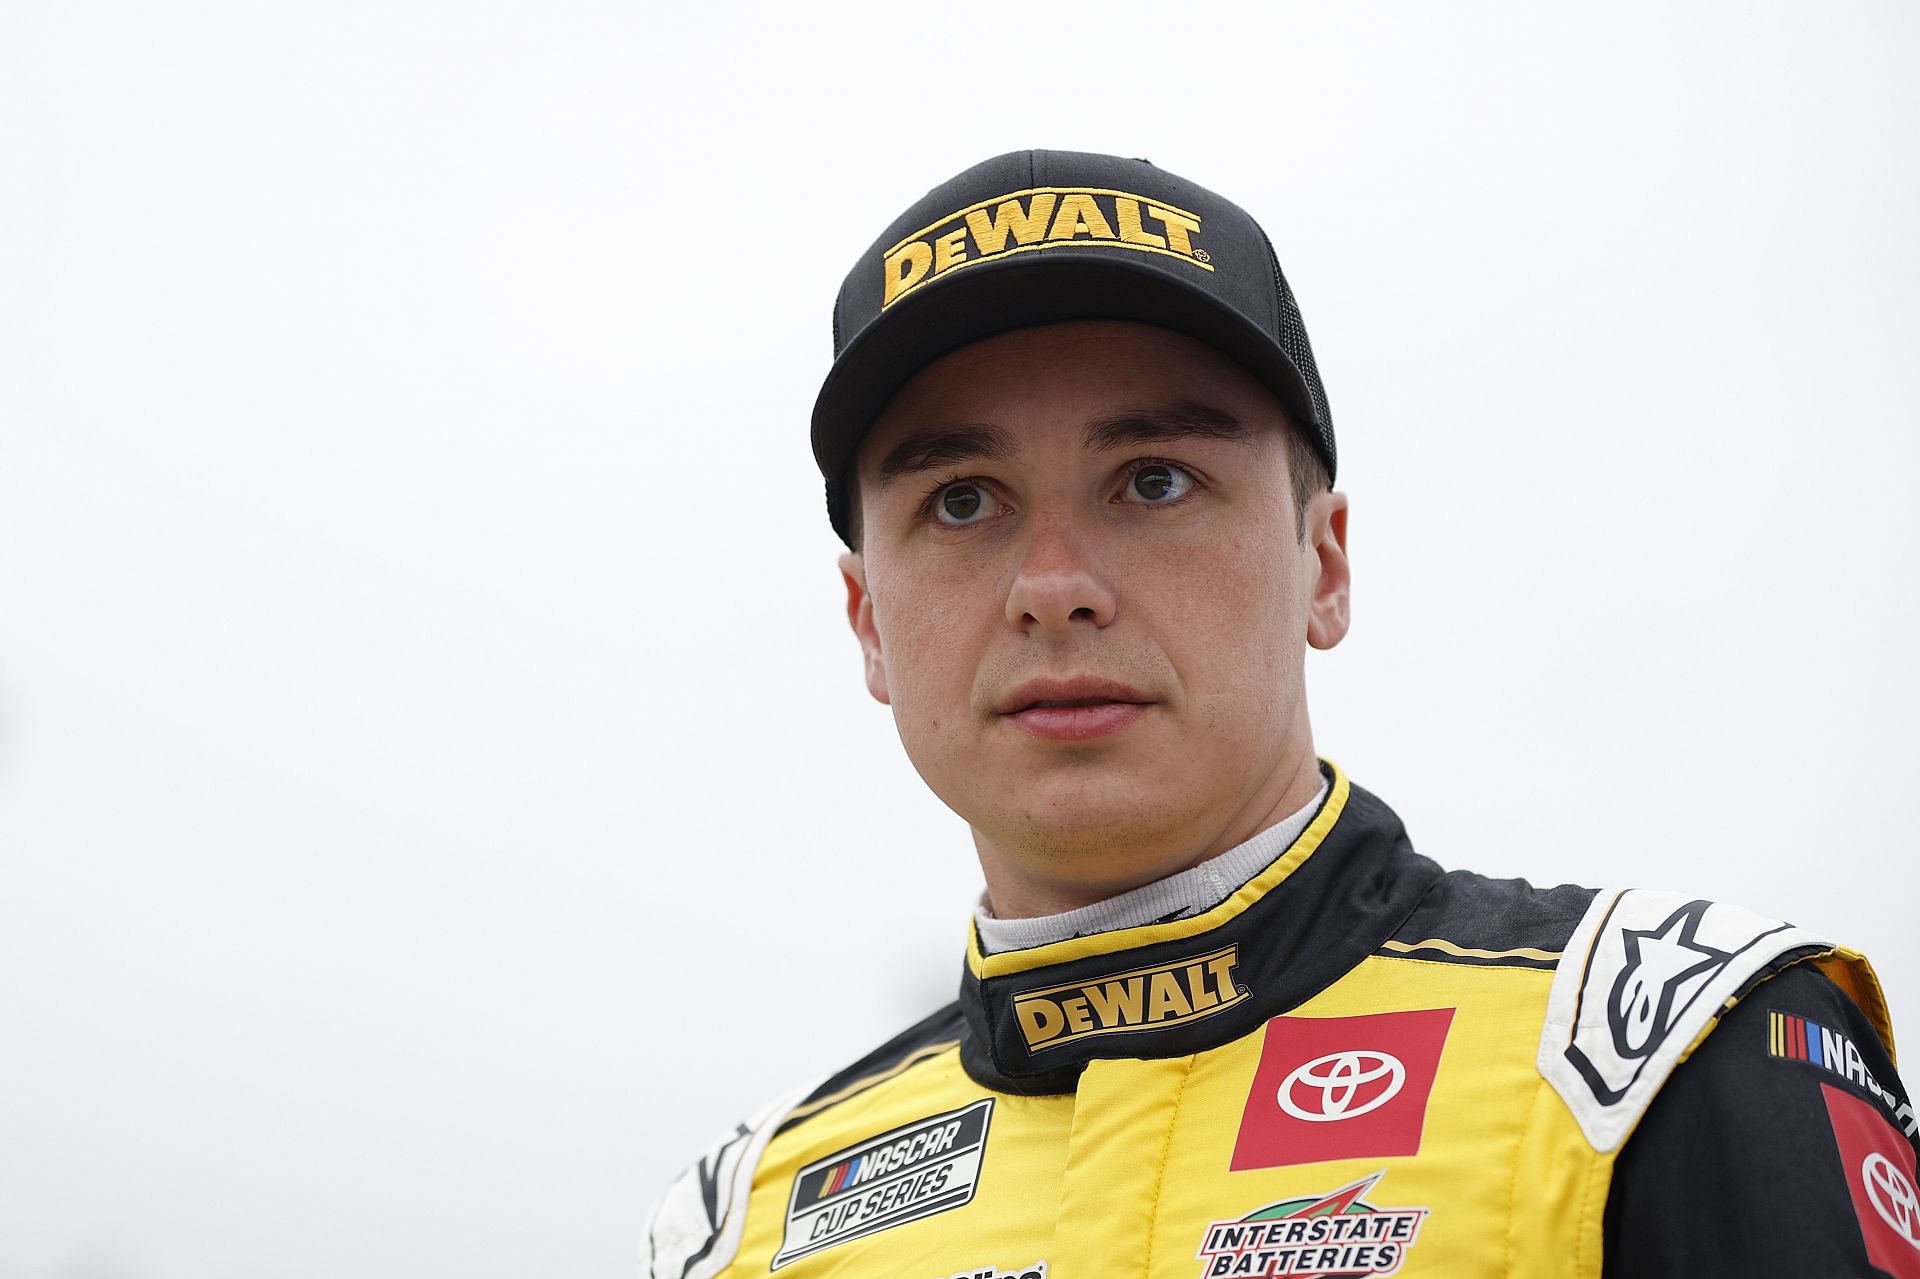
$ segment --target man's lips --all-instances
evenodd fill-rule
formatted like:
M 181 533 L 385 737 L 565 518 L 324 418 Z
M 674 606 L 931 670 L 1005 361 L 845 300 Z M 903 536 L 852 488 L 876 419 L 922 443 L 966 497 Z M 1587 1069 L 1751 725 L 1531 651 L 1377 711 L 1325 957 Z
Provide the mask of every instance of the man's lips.
M 1046 740 L 1082 741 L 1120 731 L 1146 714 L 1153 703 L 1138 691 L 1122 683 L 1095 677 L 1032 680 L 1013 689 L 998 704 L 999 713 L 1029 734 Z
M 1031 680 L 1017 686 L 998 700 L 995 709 L 1002 714 L 1016 714 L 1038 707 L 1084 706 L 1105 703 L 1147 704 L 1151 699 L 1124 683 L 1094 676 L 1077 676 L 1064 678 L 1043 678 Z

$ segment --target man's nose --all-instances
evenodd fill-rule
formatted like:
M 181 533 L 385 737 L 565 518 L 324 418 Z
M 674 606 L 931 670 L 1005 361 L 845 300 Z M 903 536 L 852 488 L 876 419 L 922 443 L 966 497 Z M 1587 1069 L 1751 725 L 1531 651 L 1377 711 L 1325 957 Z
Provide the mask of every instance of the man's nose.
M 1067 516 L 1040 519 L 1031 526 L 1023 554 L 1007 598 L 1007 619 L 1021 631 L 1066 629 L 1075 623 L 1088 623 L 1100 628 L 1112 623 L 1117 605 L 1113 590 L 1099 566 L 1087 530 Z

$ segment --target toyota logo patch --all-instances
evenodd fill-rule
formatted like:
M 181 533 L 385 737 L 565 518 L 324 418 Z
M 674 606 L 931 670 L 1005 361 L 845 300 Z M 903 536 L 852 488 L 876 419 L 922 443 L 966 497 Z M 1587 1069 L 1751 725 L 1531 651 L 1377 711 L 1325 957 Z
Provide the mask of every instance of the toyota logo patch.
M 1880 1216 L 1899 1236 L 1916 1249 L 1920 1249 L 1920 1195 L 1902 1170 L 1884 1155 L 1874 1151 L 1863 1163 L 1861 1173 L 1869 1201 Z
M 1344 1017 L 1281 1016 L 1267 1022 L 1230 1165 L 1233 1170 L 1279 1167 L 1340 1159 L 1411 1155 L 1419 1152 L 1429 1096 L 1433 1090 L 1455 1009 L 1440 1008 Z
M 1870 1265 L 1893 1276 L 1920 1273 L 1920 1195 L 1915 1152 L 1904 1136 L 1896 1131 L 1874 1104 L 1838 1086 L 1822 1083 L 1821 1090 L 1846 1175 L 1847 1184 Z
M 1402 1062 L 1390 1053 L 1368 1050 L 1331 1052 L 1295 1068 L 1280 1085 L 1276 1097 L 1281 1109 L 1299 1120 L 1318 1123 L 1339 1121 L 1371 1113 L 1397 1096 L 1405 1083 L 1406 1071 Z

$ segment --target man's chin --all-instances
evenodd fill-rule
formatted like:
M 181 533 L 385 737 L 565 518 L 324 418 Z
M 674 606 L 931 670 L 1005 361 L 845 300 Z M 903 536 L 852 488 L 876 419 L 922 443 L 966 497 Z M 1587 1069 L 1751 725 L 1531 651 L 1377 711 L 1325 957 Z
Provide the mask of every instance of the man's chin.
M 1030 775 L 994 794 L 994 811 L 969 817 L 969 823 L 1006 851 L 1024 860 L 1084 863 L 1112 862 L 1122 877 L 1132 877 L 1131 865 L 1164 865 L 1181 859 L 1180 844 L 1190 837 L 1200 815 L 1188 813 L 1184 805 L 1172 803 L 1166 777 L 1150 778 L 1131 770 L 1102 770 L 1092 777 L 1089 770 L 1061 767 Z

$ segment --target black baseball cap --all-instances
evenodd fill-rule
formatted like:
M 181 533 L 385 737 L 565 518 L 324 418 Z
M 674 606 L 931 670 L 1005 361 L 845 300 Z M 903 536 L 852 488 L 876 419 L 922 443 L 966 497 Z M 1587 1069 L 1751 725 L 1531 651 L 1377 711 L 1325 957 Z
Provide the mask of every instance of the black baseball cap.
M 1297 305 L 1264 231 L 1249 214 L 1212 191 L 1141 160 L 1090 153 L 1034 150 L 1009 153 L 979 163 L 936 187 L 895 220 L 849 272 L 833 311 L 835 358 L 814 406 L 811 443 L 825 482 L 829 517 L 837 533 L 851 545 L 847 476 L 862 437 L 894 394 L 925 365 L 968 343 L 1015 329 L 1070 320 L 1119 319 L 1153 324 L 1186 334 L 1229 355 L 1275 394 L 1333 477 L 1337 450 L 1326 398 Z

